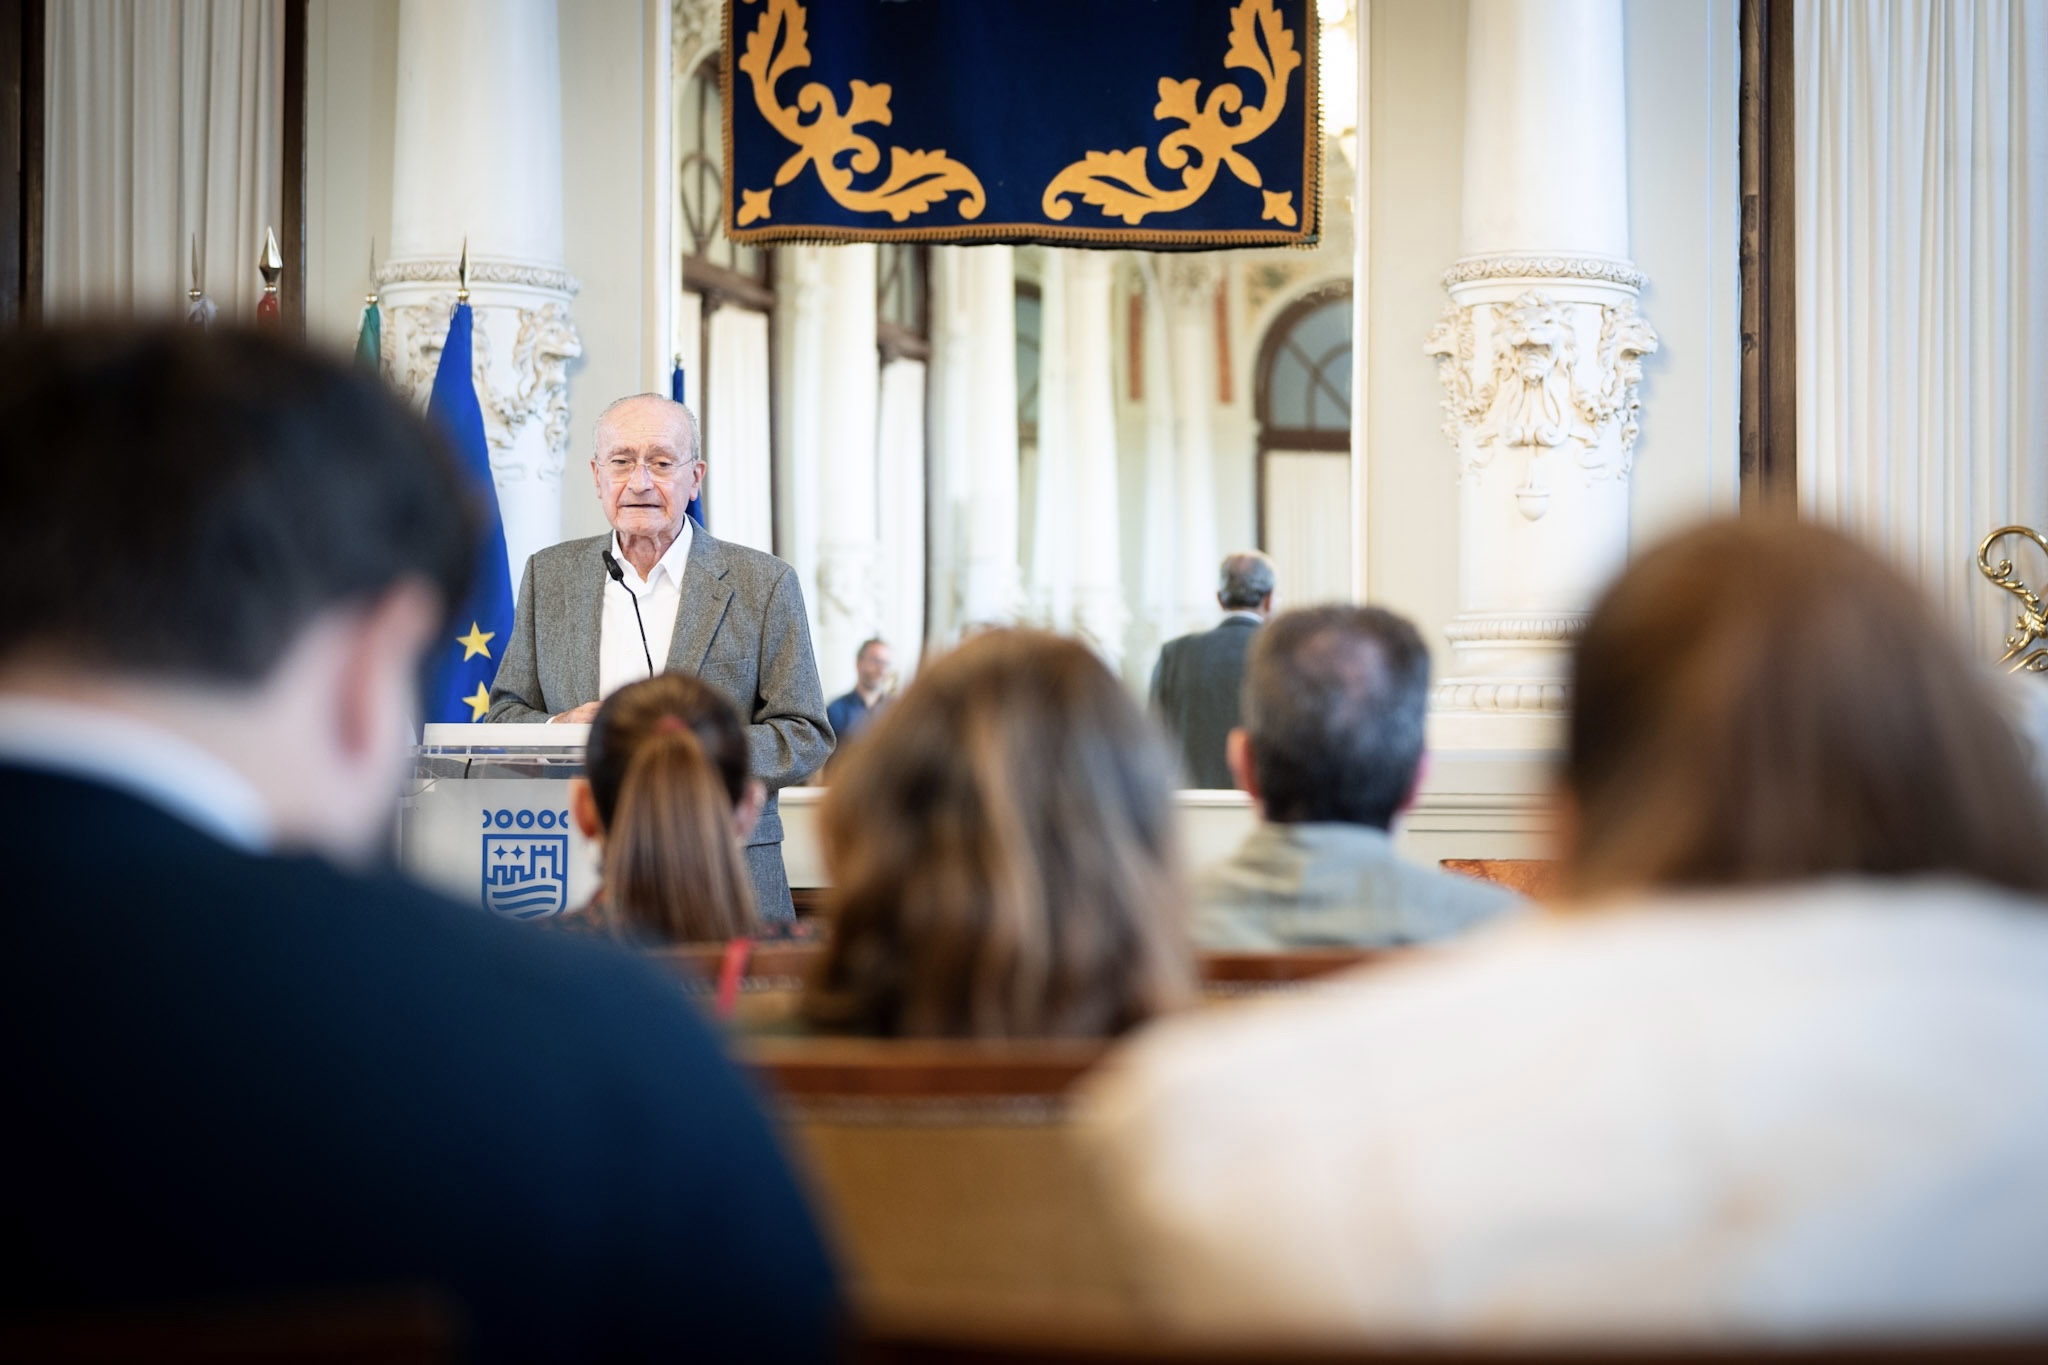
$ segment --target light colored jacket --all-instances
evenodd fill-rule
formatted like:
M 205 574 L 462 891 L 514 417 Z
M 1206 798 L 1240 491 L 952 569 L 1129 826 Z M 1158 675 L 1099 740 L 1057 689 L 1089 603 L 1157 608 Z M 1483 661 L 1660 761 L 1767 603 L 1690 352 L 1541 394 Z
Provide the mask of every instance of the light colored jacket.
M 1348 823 L 1261 823 L 1230 858 L 1199 871 L 1194 882 L 1194 940 L 1204 949 L 1241 951 L 1332 946 L 1382 947 L 1424 942 L 1447 937 L 1524 903 L 1501 887 L 1415 864 L 1397 855 L 1388 832 Z
M 1154 1025 L 1096 1074 L 1078 1130 L 1153 1309 L 1188 1330 L 1487 1337 L 1886 1334 L 1909 1330 L 2039 1330 L 2048 1316 L 2048 903 L 1955 881 L 1845 882 L 1649 900 L 1534 916 L 1277 999 L 1200 1012 Z
M 797 574 L 787 563 L 766 554 L 718 540 L 696 527 L 686 563 L 666 670 L 696 675 L 731 701 L 746 724 L 750 769 L 769 788 L 769 797 L 749 845 L 780 844 L 783 834 L 775 791 L 801 781 L 824 765 L 833 745 Z M 609 580 L 601 557 L 610 535 L 555 544 L 530 556 L 518 596 L 514 629 L 491 692 L 487 721 L 536 722 L 598 698 L 602 595 Z

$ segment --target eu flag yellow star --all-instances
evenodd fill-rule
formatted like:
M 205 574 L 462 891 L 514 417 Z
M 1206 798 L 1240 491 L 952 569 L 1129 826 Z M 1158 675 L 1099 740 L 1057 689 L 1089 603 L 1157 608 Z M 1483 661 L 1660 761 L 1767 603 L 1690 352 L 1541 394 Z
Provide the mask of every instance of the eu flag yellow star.
M 487 645 L 495 637 L 495 632 L 482 632 L 478 623 L 473 621 L 469 635 L 456 637 L 456 642 L 465 648 L 464 661 L 481 654 L 485 658 L 492 657 Z
M 489 707 L 490 701 L 488 688 L 480 681 L 475 694 L 461 699 L 472 708 L 472 722 L 482 721 Z

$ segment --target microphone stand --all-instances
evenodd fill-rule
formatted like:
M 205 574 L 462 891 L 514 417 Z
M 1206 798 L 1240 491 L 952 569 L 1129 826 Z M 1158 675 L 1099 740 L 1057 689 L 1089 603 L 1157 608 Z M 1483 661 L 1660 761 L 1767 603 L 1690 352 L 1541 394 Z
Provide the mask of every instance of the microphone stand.
M 633 607 L 643 646 L 643 655 L 646 660 L 649 678 L 655 677 L 655 672 L 645 631 L 644 623 L 637 597 L 625 584 L 623 568 L 607 547 L 601 553 L 609 577 L 617 584 L 626 590 Z

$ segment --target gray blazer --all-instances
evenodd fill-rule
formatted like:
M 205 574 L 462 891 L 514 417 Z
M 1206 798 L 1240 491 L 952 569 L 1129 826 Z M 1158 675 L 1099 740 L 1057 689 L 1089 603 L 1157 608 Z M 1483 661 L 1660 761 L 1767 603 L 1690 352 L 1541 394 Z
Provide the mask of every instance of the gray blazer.
M 1526 904 L 1503 888 L 1408 861 L 1395 853 L 1391 836 L 1380 829 L 1341 823 L 1261 823 L 1230 858 L 1202 869 L 1194 879 L 1194 940 L 1204 950 L 1250 951 L 1343 946 L 1370 948 L 1426 942 L 1455 934 Z
M 1240 697 L 1246 657 L 1259 622 L 1234 615 L 1208 631 L 1180 637 L 1163 645 L 1152 679 L 1150 704 L 1176 741 L 1183 782 L 1192 788 L 1229 789 L 1235 786 L 1224 755 L 1228 733 L 1240 724 Z
M 770 792 L 750 845 L 780 844 L 783 835 L 775 791 L 798 783 L 821 767 L 834 747 L 798 580 L 792 566 L 767 554 L 718 540 L 694 527 L 666 670 L 697 675 L 732 702 L 747 725 L 750 767 Z M 514 629 L 492 687 L 487 721 L 536 722 L 598 698 L 602 596 L 609 582 L 601 556 L 611 539 L 605 535 L 553 545 L 530 556 L 519 592 Z

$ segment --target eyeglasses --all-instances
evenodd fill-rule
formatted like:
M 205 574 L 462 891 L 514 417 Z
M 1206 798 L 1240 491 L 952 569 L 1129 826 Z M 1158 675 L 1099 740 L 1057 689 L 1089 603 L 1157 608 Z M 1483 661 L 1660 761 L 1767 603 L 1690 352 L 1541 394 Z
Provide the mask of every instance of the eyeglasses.
M 614 456 L 598 462 L 613 483 L 623 484 L 631 480 L 636 469 L 644 467 L 652 479 L 658 482 L 667 482 L 675 478 L 690 462 L 684 462 L 665 455 L 655 455 L 644 460 L 622 456 Z

